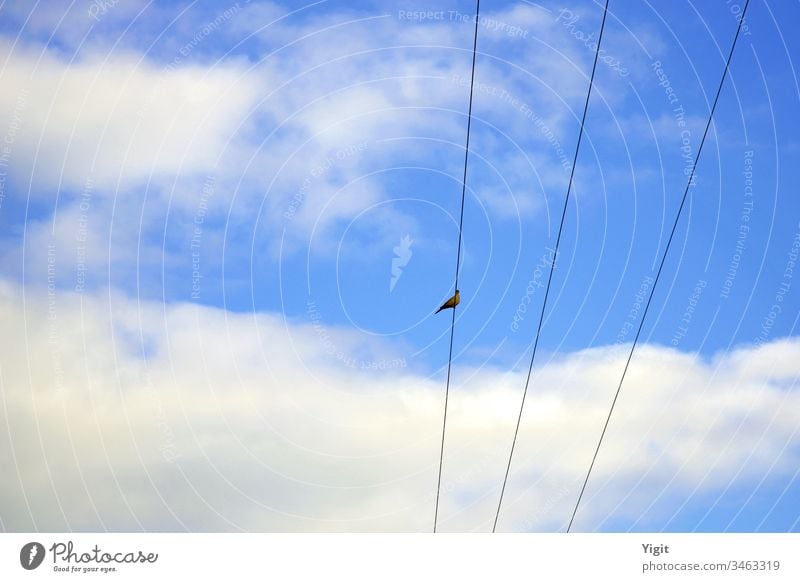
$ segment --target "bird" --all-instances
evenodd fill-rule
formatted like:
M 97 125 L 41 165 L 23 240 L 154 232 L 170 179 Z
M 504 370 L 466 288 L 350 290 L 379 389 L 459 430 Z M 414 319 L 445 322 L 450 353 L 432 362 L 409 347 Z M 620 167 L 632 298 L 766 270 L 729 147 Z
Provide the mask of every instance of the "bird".
M 436 312 L 436 314 L 445 309 L 454 308 L 460 303 L 460 294 L 459 290 L 456 290 L 454 295 L 445 302 Z

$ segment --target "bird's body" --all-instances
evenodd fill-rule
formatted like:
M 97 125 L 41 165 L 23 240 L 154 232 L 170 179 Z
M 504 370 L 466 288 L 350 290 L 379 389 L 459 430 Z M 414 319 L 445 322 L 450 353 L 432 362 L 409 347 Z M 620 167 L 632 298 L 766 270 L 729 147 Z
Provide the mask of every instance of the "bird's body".
M 454 308 L 460 303 L 460 294 L 459 290 L 456 290 L 455 294 L 444 303 L 436 312 L 437 314 L 441 311 L 445 309 Z

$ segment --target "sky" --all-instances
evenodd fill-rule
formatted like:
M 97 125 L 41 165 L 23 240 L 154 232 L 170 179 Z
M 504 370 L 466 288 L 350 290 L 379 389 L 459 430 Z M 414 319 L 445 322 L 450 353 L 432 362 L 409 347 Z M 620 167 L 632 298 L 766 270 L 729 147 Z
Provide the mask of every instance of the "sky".
M 0 529 L 15 531 L 430 531 L 433 518 L 451 317 L 433 311 L 453 293 L 468 109 L 475 5 L 470 2 L 180 2 L 132 0 L 55 2 L 0 2 L 0 388 L 3 424 L 0 457 L 10 476 L 0 484 Z M 639 341 L 573 531 L 799 531 L 800 523 L 798 405 L 800 288 L 795 271 L 800 250 L 798 79 L 794 65 L 800 46 L 787 25 L 800 17 L 798 4 L 753 0 Z M 611 0 L 540 341 L 498 531 L 564 531 L 644 311 L 743 7 L 740 1 L 660 3 Z M 451 385 L 438 531 L 490 531 L 522 394 L 565 196 L 604 4 L 576 0 L 562 3 L 484 1 L 479 24 Z

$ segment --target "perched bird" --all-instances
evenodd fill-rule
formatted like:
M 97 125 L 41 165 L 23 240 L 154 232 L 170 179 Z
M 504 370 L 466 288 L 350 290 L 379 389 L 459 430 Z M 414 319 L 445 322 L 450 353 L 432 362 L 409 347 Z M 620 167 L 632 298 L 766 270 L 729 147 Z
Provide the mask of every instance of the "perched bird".
M 454 295 L 443 304 L 436 312 L 437 314 L 441 311 L 445 309 L 454 308 L 460 303 L 460 294 L 459 290 L 456 290 Z

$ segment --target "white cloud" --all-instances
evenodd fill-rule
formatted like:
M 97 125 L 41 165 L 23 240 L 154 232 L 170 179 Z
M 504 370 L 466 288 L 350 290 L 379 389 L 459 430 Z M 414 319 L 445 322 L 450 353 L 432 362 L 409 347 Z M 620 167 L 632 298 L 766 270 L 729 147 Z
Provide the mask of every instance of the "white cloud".
M 463 21 L 420 23 L 378 13 L 306 13 L 271 23 L 284 11 L 271 4 L 245 5 L 211 36 L 203 37 L 203 49 L 190 54 L 171 67 L 168 47 L 142 54 L 127 46 L 112 53 L 100 30 L 92 35 L 92 43 L 70 55 L 29 42 L 13 46 L 9 40 L 0 41 L 0 59 L 8 61 L 0 74 L 4 89 L 0 97 L 0 127 L 6 124 L 22 94 L 21 125 L 12 151 L 17 186 L 26 188 L 31 180 L 34 195 L 51 200 L 60 189 L 60 210 L 75 202 L 69 191 L 81 189 L 90 176 L 95 182 L 97 196 L 169 199 L 173 210 L 191 215 L 197 210 L 198 181 L 213 173 L 218 188 L 213 203 L 215 216 L 252 217 L 263 201 L 269 242 L 274 245 L 285 227 L 288 249 L 306 245 L 311 228 L 323 233 L 328 226 L 350 219 L 372 204 L 397 195 L 378 179 L 343 194 L 341 189 L 370 173 L 399 163 L 418 164 L 459 177 L 467 88 L 453 79 L 468 76 L 471 27 Z M 579 102 L 586 82 L 577 67 L 565 70 L 552 48 L 585 60 L 589 58 L 562 38 L 561 26 L 538 8 L 520 7 L 488 15 L 488 19 L 529 31 L 529 39 L 508 36 L 506 29 L 483 26 L 478 81 L 505 88 L 535 109 L 558 136 L 569 115 L 564 103 Z M 563 183 L 564 171 L 552 162 L 552 145 L 530 127 L 518 110 L 477 91 L 475 114 L 505 130 L 526 150 L 547 183 Z M 476 125 L 475 153 L 498 160 L 517 194 L 520 213 L 533 213 L 540 205 L 542 194 L 527 187 L 538 179 L 527 161 L 495 154 L 513 144 L 491 141 Z M 263 61 L 227 56 L 216 62 L 209 57 L 217 40 L 254 33 L 262 40 Z M 313 169 L 340 150 L 367 142 L 367 149 L 347 158 L 316 180 L 299 205 L 292 202 Z M 211 15 L 186 13 L 175 32 L 165 30 L 165 47 L 177 46 Z M 501 200 L 490 200 L 488 206 L 498 219 L 517 219 Z M 105 25 L 129 17 L 127 10 L 104 14 Z M 37 13 L 36 24 L 43 32 L 54 28 L 53 20 Z M 295 215 L 288 222 L 283 214 L 294 206 Z M 551 49 L 525 50 L 531 43 Z M 520 54 L 503 61 L 508 50 Z
M 355 332 L 315 327 L 269 314 L 237 314 L 200 306 L 136 303 L 113 292 L 81 296 L 56 290 L 56 295 L 0 284 L 0 373 L 4 422 L 0 452 L 7 474 L 0 486 L 0 516 L 8 530 L 116 529 L 379 530 L 429 530 L 431 523 L 438 454 L 442 390 L 440 379 L 411 368 L 372 373 L 343 365 L 336 352 L 374 361 L 406 356 L 394 346 L 366 344 Z M 641 346 L 634 359 L 576 526 L 588 530 L 612 515 L 627 520 L 641 518 L 656 527 L 671 516 L 663 511 L 642 513 L 658 494 L 685 498 L 696 488 L 712 496 L 736 477 L 736 484 L 753 485 L 768 472 L 776 480 L 794 472 L 798 461 L 796 418 L 800 397 L 793 388 L 800 373 L 800 341 L 787 339 L 756 347 L 743 347 L 708 361 L 658 346 Z M 500 528 L 555 530 L 567 519 L 626 356 L 625 346 L 592 348 L 553 359 L 537 372 L 531 389 Z M 490 525 L 520 395 L 521 373 L 457 367 L 453 383 L 441 510 L 442 530 L 486 530 Z
M 32 48 L 14 47 L 6 40 L 0 38 L 0 60 L 6 63 L 0 74 L 4 89 L 0 97 L 3 127 L 9 123 L 11 112 L 18 110 L 21 123 L 13 147 L 16 174 L 24 185 L 32 177 L 34 188 L 49 195 L 59 188 L 81 188 L 89 177 L 94 180 L 100 193 L 113 194 L 118 188 L 146 182 L 148 178 L 205 172 L 213 165 L 250 111 L 259 93 L 257 84 L 244 74 L 244 63 L 229 60 L 217 67 L 192 66 L 161 67 L 133 53 L 83 55 L 73 62 L 44 49 L 40 55 Z

